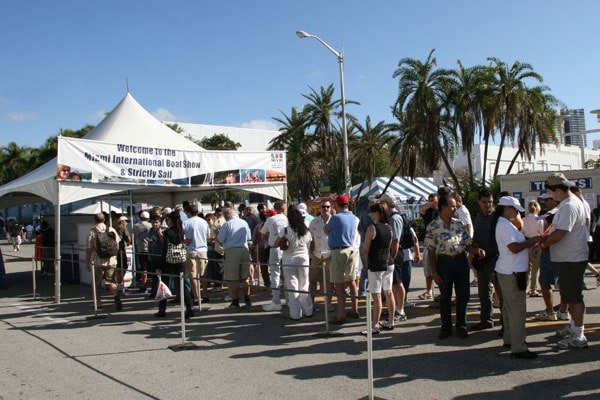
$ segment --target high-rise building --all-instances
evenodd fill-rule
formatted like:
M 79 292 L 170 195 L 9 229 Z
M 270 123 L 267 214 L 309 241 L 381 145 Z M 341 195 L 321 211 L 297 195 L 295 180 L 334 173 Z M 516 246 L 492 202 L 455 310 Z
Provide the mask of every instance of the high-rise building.
M 585 122 L 584 109 L 563 109 L 560 111 L 560 115 L 565 116 L 564 121 L 564 132 L 565 134 L 563 142 L 567 145 L 580 146 L 582 139 L 584 146 L 587 146 L 587 139 L 585 135 L 567 136 L 568 133 L 579 132 L 586 130 Z

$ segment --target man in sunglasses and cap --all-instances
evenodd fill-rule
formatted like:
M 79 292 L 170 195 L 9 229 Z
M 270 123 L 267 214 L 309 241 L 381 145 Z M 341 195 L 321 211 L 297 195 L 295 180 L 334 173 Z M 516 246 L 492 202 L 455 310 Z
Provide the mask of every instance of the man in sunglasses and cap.
M 588 249 L 587 240 L 589 234 L 585 222 L 585 211 L 582 202 L 568 189 L 575 185 L 561 173 L 554 173 L 547 178 L 545 185 L 549 195 L 560 202 L 549 232 L 542 240 L 542 248 L 549 247 L 551 260 L 555 263 L 558 268 L 561 298 L 568 306 L 572 318 L 569 325 L 556 333 L 563 338 L 558 343 L 558 347 L 563 349 L 574 348 L 584 348 L 588 346 L 587 340 L 584 334 L 584 326 L 583 322 L 585 310 L 582 291 L 583 287 L 583 278 L 588 260 Z

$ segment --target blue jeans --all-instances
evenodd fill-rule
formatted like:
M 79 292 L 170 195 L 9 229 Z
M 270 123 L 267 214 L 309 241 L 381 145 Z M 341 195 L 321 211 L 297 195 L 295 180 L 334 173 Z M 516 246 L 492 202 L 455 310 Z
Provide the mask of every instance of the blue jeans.
M 454 288 L 456 295 L 456 327 L 467 327 L 466 316 L 467 307 L 470 295 L 470 286 L 469 279 L 470 271 L 466 256 L 458 257 L 453 259 L 437 257 L 436 269 L 442 280 L 440 287 L 441 294 L 440 301 L 440 314 L 443 330 L 451 330 L 452 326 L 452 293 Z

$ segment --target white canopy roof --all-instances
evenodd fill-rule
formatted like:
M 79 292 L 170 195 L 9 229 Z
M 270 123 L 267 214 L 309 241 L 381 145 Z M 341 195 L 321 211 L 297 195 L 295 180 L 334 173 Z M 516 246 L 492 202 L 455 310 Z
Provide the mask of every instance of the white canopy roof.
M 31 172 L 0 187 L 0 207 L 4 207 L 48 201 L 54 204 L 66 204 L 82 199 L 102 197 L 113 193 L 135 191 L 135 198 L 140 201 L 147 200 L 175 204 L 178 200 L 189 198 L 190 192 L 206 191 L 208 188 L 167 188 L 145 187 L 134 184 L 130 185 L 103 183 L 88 184 L 77 182 L 63 182 L 59 183 L 55 180 L 57 163 L 55 158 Z M 108 114 L 106 118 L 83 138 L 87 139 L 110 142 L 125 142 L 132 145 L 149 145 L 177 150 L 198 151 L 204 150 L 199 146 L 159 121 L 142 107 L 128 92 L 115 108 Z M 278 198 L 283 198 L 285 184 L 257 187 L 246 186 L 242 189 L 261 193 Z

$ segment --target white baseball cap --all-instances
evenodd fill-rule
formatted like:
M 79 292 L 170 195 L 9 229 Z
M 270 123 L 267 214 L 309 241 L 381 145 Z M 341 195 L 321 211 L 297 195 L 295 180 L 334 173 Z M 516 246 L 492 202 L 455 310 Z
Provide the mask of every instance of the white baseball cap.
M 498 203 L 498 205 L 505 206 L 509 206 L 513 207 L 519 211 L 520 212 L 524 212 L 525 210 L 520 204 L 518 200 L 516 198 L 509 196 L 503 196 L 505 197 L 501 197 Z

